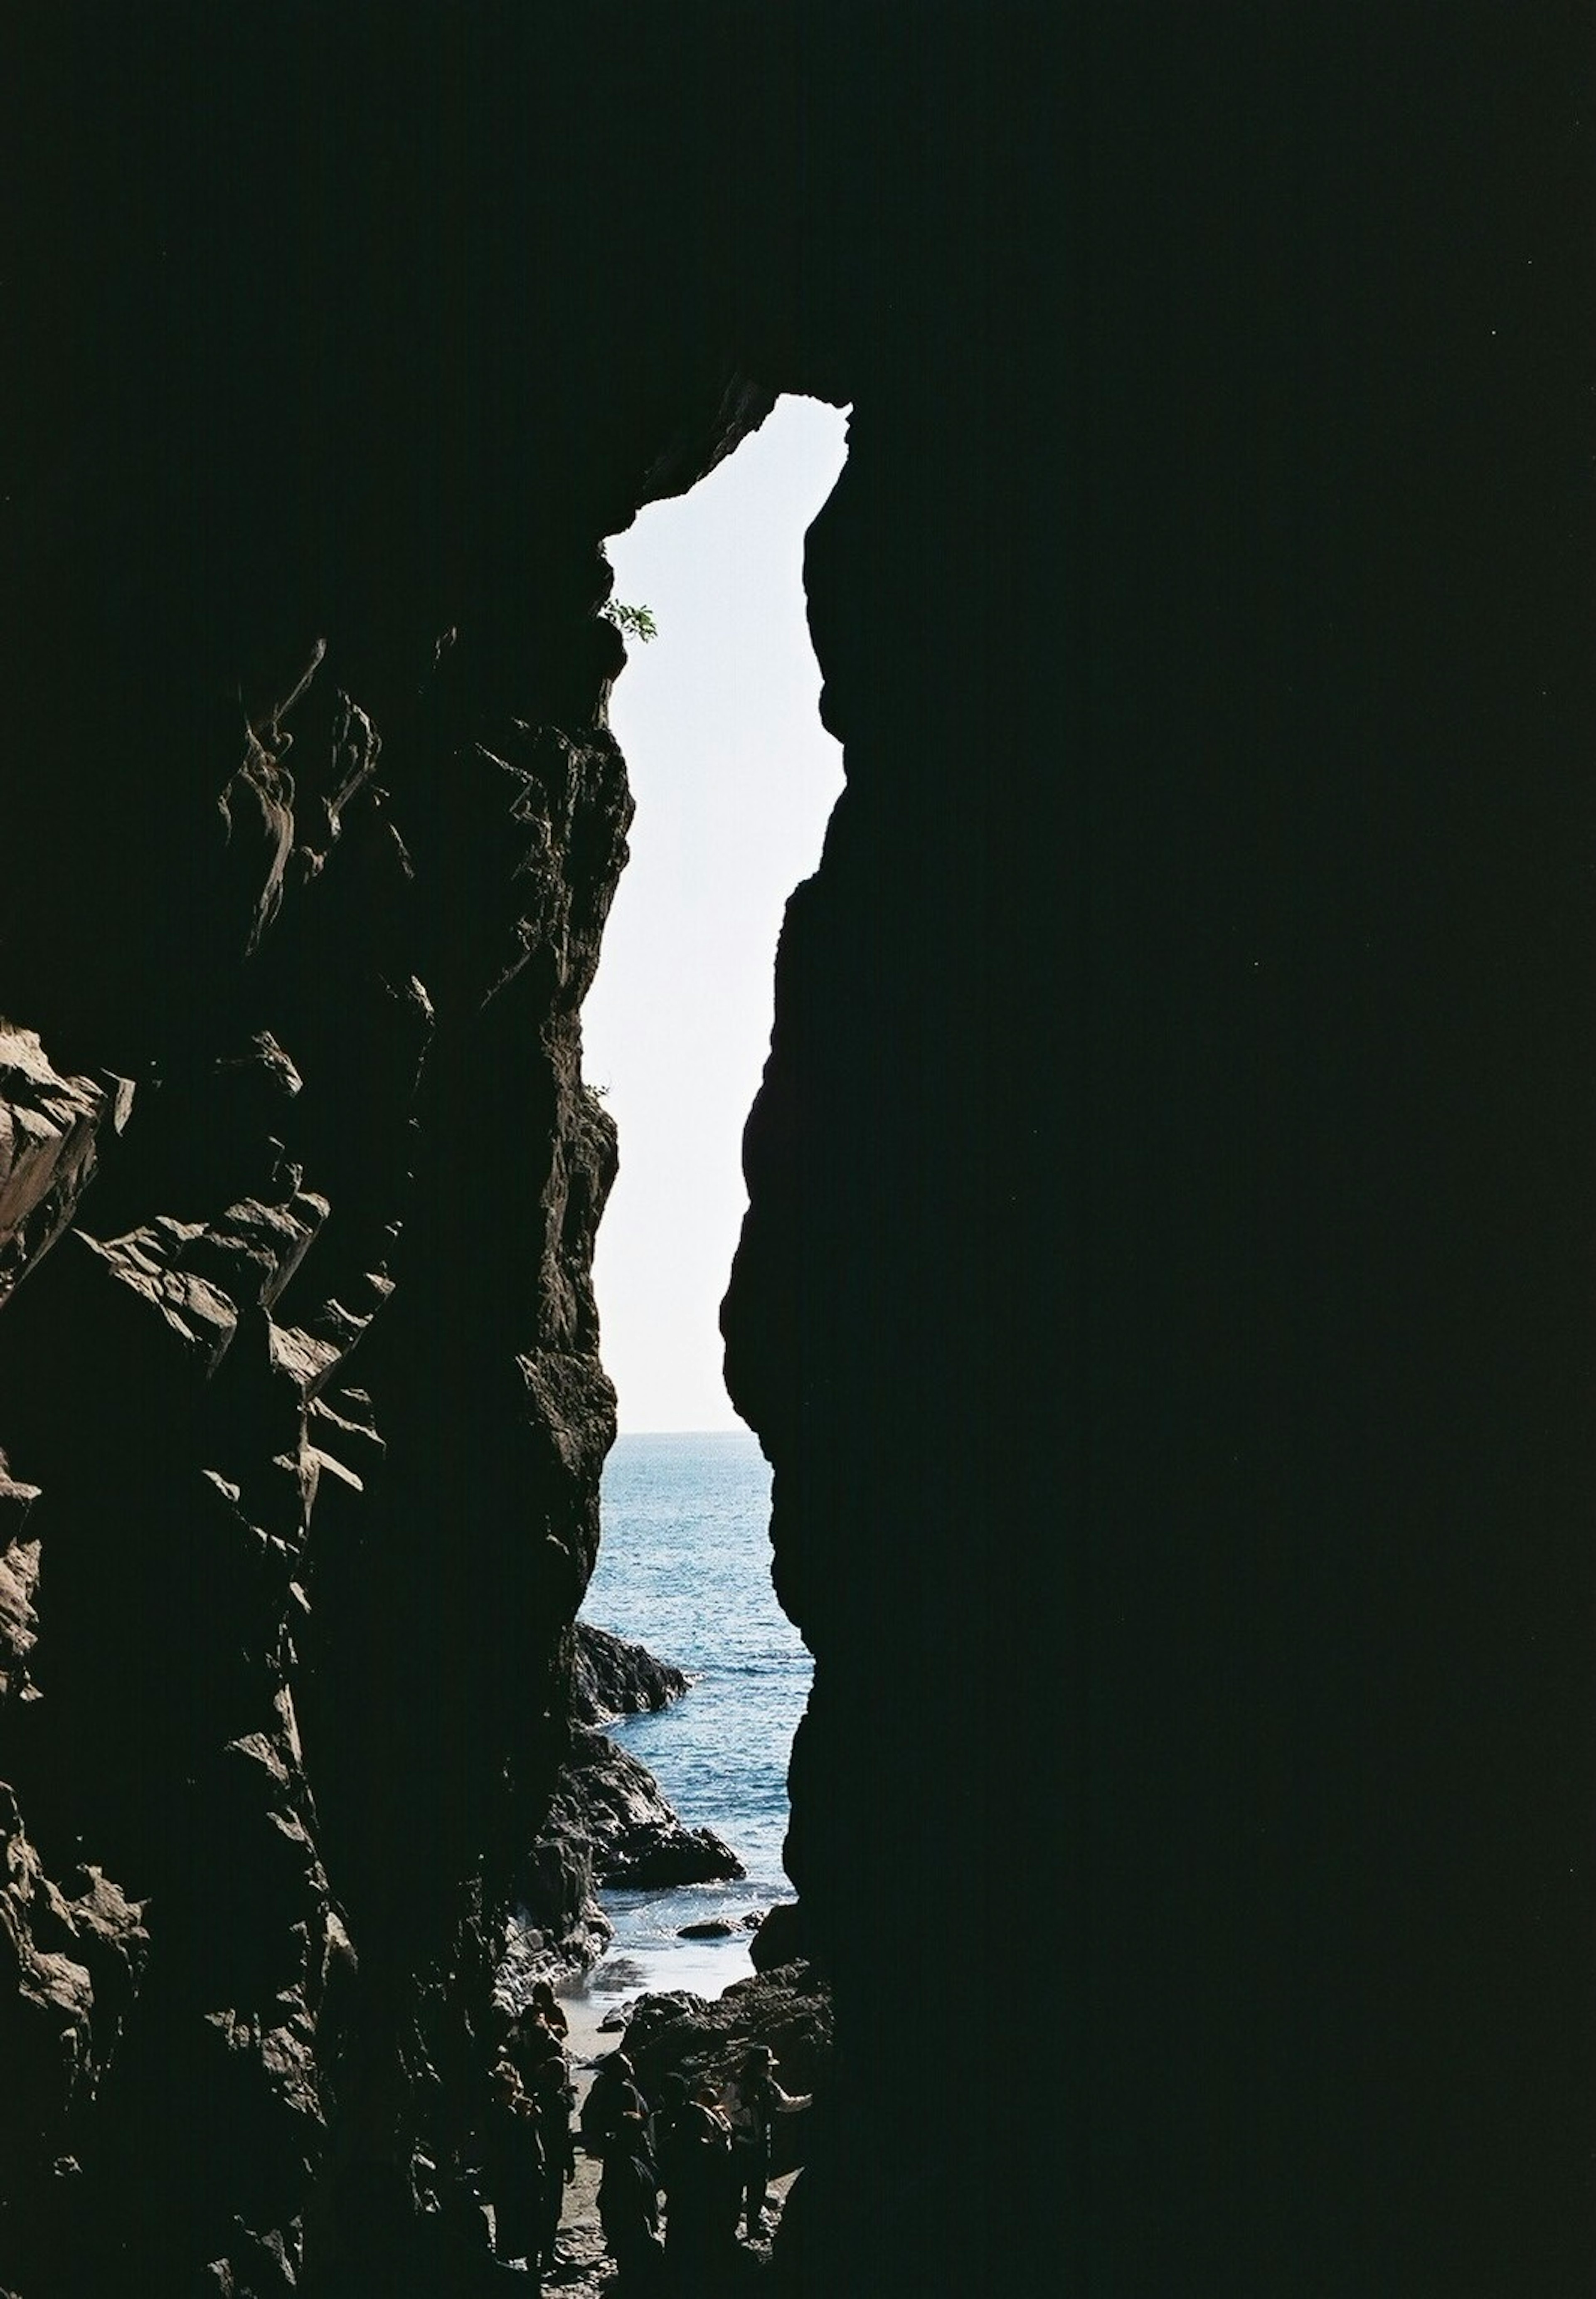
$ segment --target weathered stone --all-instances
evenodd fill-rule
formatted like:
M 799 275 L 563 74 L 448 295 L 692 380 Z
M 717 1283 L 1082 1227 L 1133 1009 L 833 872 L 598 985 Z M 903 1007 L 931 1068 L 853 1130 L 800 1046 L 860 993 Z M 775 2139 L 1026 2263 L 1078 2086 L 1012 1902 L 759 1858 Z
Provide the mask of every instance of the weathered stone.
M 578 1728 L 572 1734 L 572 1754 L 561 1787 L 569 1833 L 582 1832 L 589 1845 L 595 1880 L 602 1888 L 651 1888 L 740 1878 L 745 1872 L 733 1852 L 711 1830 L 685 1828 L 662 1797 L 651 1772 L 603 1734 Z
M 37 1639 L 37 1618 L 33 1601 L 39 1572 L 40 1543 L 23 1535 L 31 1505 L 39 1498 L 39 1489 L 10 1477 L 4 1454 L 0 1452 L 0 1701 L 24 1697 L 28 1689 L 26 1660 Z
M 648 1889 L 733 1879 L 745 1872 L 728 1847 L 707 1829 L 686 1829 L 667 1803 L 648 1770 L 602 1732 L 578 1726 L 572 1731 L 570 1751 L 541 1833 L 523 1858 L 517 1881 L 517 1907 L 498 1965 L 497 1986 L 502 1996 L 520 2001 L 534 1978 L 589 1968 L 603 1952 L 613 1930 L 594 1896 L 601 1888 Z
M 685 1672 L 652 1655 L 645 1647 L 579 1619 L 574 1625 L 571 1697 L 571 1718 L 578 1724 L 601 1726 L 621 1715 L 656 1712 L 669 1705 L 688 1689 Z
M 104 1141 L 121 1132 L 132 1109 L 133 1084 L 124 1078 L 64 1077 L 53 1067 L 36 1033 L 0 1021 L 0 1304 L 69 1225 L 96 1170 Z
M 112 2059 L 151 1946 L 143 1911 L 96 1868 L 87 1868 L 58 1884 L 46 1874 L 39 1854 L 29 1839 L 12 1789 L 0 1782 L 0 2056 L 9 2074 L 0 2091 L 0 2146 L 10 2162 L 44 2177 L 81 2129 Z

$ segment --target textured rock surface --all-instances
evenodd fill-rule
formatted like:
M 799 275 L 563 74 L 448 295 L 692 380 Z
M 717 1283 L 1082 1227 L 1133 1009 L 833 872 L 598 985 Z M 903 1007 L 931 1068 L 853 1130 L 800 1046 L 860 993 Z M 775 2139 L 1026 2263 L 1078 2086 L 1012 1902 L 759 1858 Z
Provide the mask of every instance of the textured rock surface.
M 681 1670 L 656 1657 L 643 1646 L 578 1619 L 575 1626 L 571 1697 L 571 1717 L 575 1723 L 598 1727 L 621 1715 L 652 1713 L 663 1709 L 687 1690 L 688 1679 Z
M 0 1304 L 68 1225 L 98 1166 L 104 1137 L 121 1133 L 131 1110 L 134 1089 L 130 1080 L 108 1078 L 98 1085 L 86 1078 L 63 1078 L 53 1068 L 36 1033 L 0 1023 Z
M 37 1623 L 33 1599 L 38 1573 L 39 1542 L 26 1537 L 27 1520 L 33 1503 L 38 1498 L 38 1489 L 9 1476 L 4 1456 L 0 1454 L 0 1706 L 29 1697 L 31 1689 L 27 1672 L 27 1658 L 36 1641 Z
M 11 1789 L 0 1783 L 0 1838 L 4 1849 L 4 1885 L 0 1887 L 0 2049 L 8 2075 L 0 2110 L 0 2140 L 9 2162 L 29 2162 L 35 2171 L 70 2188 L 77 2168 L 39 2158 L 50 2142 L 91 2110 L 104 2075 L 114 2056 L 124 2017 L 133 2004 L 150 1944 L 142 1913 L 95 1867 L 75 1871 L 62 1889 L 44 1874 L 39 1856 L 22 1831 L 21 1819 Z
M 686 1676 L 639 1645 L 578 1619 L 570 1634 L 569 1712 L 574 1727 L 571 1746 L 539 1833 L 520 1863 L 516 1880 L 516 1905 L 495 1981 L 498 1994 L 520 2004 L 534 1979 L 590 1969 L 613 1935 L 595 1893 L 610 1883 L 693 1881 L 743 1873 L 733 1855 L 706 1830 L 686 1830 L 645 1768 L 593 1727 L 623 1714 L 655 1712 L 686 1690 Z
M 606 1735 L 578 1722 L 539 1834 L 519 1865 L 516 1880 L 516 1907 L 495 1981 L 498 1994 L 515 2003 L 524 2001 L 533 1979 L 587 1970 L 603 1952 L 613 1929 L 594 1896 L 602 1888 L 650 1889 L 738 1878 L 746 1872 L 729 1847 L 709 1829 L 687 1829 L 667 1802 L 651 1772 Z M 651 1706 L 644 1694 L 664 1692 L 678 1672 L 654 1660 L 643 1647 L 611 1639 L 593 1647 L 606 1690 Z
M 597 540 L 717 461 L 785 387 L 853 403 L 849 469 L 808 543 L 811 618 L 848 787 L 783 934 L 776 1043 L 746 1147 L 752 1204 L 726 1317 L 734 1392 L 775 1465 L 778 1586 L 817 1659 L 789 1854 L 839 2036 L 829 2136 L 819 2131 L 784 2269 L 802 2293 L 1042 2288 L 1584 2298 L 1589 2285 L 1592 1008 L 1585 362 L 1587 38 L 1582 12 L 1103 4 L 609 11 L 56 3 L 13 27 L 0 101 L 3 814 L 0 1004 L 9 1035 L 0 1359 L 0 1776 L 8 1781 L 3 2044 L 33 2070 L 0 2164 L 0 2282 L 32 2299 L 138 2290 L 419 2299 L 486 2283 L 414 2200 L 414 2151 L 445 2161 L 478 2080 L 500 1928 L 566 1756 L 565 1693 L 611 1415 L 586 1273 L 615 1143 L 580 1081 L 576 1019 L 623 845 L 628 799 L 603 708 L 621 661 Z M 1055 1835 L 1034 2057 L 1005 2071 L 977 2019 L 929 2019 L 969 1967 L 971 1888 L 1007 1900 L 1041 1813 Z M 857 1911 L 906 1911 L 887 1974 Z
M 328 2158 L 373 2186 L 397 2176 L 452 2020 L 439 1992 L 484 1958 L 479 1905 L 495 1840 L 503 1891 L 514 1838 L 537 1825 L 561 1720 L 514 1697 L 572 1608 L 597 1541 L 594 1481 L 612 1426 L 585 1269 L 615 1151 L 609 1125 L 580 1086 L 576 1017 L 617 868 L 628 806 L 619 761 L 594 716 L 575 735 L 488 712 L 419 656 L 427 700 L 374 781 L 379 734 L 319 641 L 287 693 L 244 726 L 242 764 L 216 751 L 213 869 L 238 860 L 254 807 L 267 828 L 235 886 L 240 988 L 230 1011 L 217 983 L 201 1026 L 176 994 L 151 1017 L 145 1125 L 24 1290 L 0 1331 L 7 1436 L 39 1490 L 26 1523 L 40 1564 L 26 1663 L 41 1699 L 19 1715 L 18 1782 L 25 1813 L 39 1783 L 54 1844 L 79 1843 L 154 1907 L 148 1958 L 73 2220 L 85 2252 L 104 2230 L 231 2258 L 241 2220 L 250 2250 L 299 2256 L 308 2180 Z M 484 1098 L 524 1144 L 510 1226 L 487 1196 L 465 1113 Z M 70 2099 L 50 2149 L 71 2152 L 79 2116 Z M 486 1217 L 473 1250 L 456 1230 L 473 1197 Z M 459 1769 L 439 1759 L 445 1728 L 474 1753 Z M 412 2023 L 410 2063 L 397 2052 L 396 2019 Z M 469 885 L 470 932 L 453 923 Z
M 571 1754 L 561 1779 L 556 1809 L 563 1835 L 587 1845 L 596 1883 L 602 1887 L 647 1888 L 738 1878 L 746 1872 L 729 1848 L 708 1828 L 686 1829 L 663 1798 L 648 1770 L 603 1734 L 579 1727 L 573 1731 Z

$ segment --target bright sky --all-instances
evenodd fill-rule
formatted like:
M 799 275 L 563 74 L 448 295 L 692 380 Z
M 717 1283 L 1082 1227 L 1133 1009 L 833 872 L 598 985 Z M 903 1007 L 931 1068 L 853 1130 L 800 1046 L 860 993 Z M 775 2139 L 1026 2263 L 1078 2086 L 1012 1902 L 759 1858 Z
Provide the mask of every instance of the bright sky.
M 594 1270 L 605 1365 L 618 1389 L 623 1432 L 740 1428 L 723 1386 L 718 1315 L 746 1202 L 740 1162 L 741 1132 L 769 1050 L 775 946 L 787 895 L 818 864 L 827 818 L 842 786 L 841 749 L 819 723 L 819 679 L 803 618 L 802 537 L 832 488 L 844 460 L 844 414 L 815 400 L 785 397 L 758 432 L 687 495 L 652 506 L 609 545 L 617 601 L 651 609 L 660 635 L 636 643 L 611 698 L 611 723 L 627 759 L 638 809 L 595 985 L 584 1008 L 585 1076 L 603 1091 L 620 1130 L 620 1174 L 600 1229 Z

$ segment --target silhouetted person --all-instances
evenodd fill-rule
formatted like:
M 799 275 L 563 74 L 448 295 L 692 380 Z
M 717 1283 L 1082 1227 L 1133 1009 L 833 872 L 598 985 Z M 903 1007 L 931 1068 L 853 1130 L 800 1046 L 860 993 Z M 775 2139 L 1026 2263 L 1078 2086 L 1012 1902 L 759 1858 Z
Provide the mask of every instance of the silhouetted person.
M 664 2077 L 660 2086 L 649 2128 L 651 2150 L 663 2186 L 669 2189 L 669 2168 L 676 2124 L 687 2100 L 687 2087 L 684 2076 L 674 2072 Z
M 657 2275 L 662 2254 L 658 2231 L 658 2190 L 643 2117 L 627 2109 L 617 2115 L 604 2140 L 603 2173 L 598 2192 L 599 2212 L 606 2245 L 625 2282 L 645 2283 Z
M 569 2034 L 569 2018 L 554 1996 L 552 1985 L 548 1980 L 540 1980 L 535 1984 L 527 2009 L 537 2017 L 563 2046 Z
M 690 2151 L 691 2140 L 685 2116 L 689 2099 L 686 2079 L 677 2072 L 664 2077 L 650 2127 L 651 2145 L 664 2197 L 666 2212 L 666 2247 L 668 2256 L 674 2263 L 681 2249 L 677 2229 L 684 2208 L 680 2199 L 691 2179 Z
M 711 2277 L 735 2253 L 735 2207 L 729 2124 L 706 2085 L 672 2106 L 665 2137 L 661 2139 L 667 2188 L 666 2254 L 674 2287 L 695 2299 L 702 2282 Z
M 647 2119 L 648 2105 L 636 2085 L 632 2063 L 619 2050 L 608 2055 L 598 2067 L 581 2114 L 581 2129 L 584 2144 L 590 2154 L 603 2156 L 609 2135 L 621 2114 L 635 2114 L 642 2122 Z
M 539 2069 L 532 2096 L 533 2112 L 538 2127 L 541 2162 L 539 2180 L 534 2205 L 532 2236 L 536 2253 L 529 2262 L 536 2271 L 546 2271 L 553 2263 L 566 2188 L 576 2177 L 576 2146 L 570 2122 L 571 2093 L 565 2073 L 563 2056 L 546 2058 Z
M 810 2105 L 810 2096 L 788 2096 L 775 2079 L 775 2056 L 768 2046 L 755 2044 L 745 2052 L 736 2074 L 724 2087 L 722 2096 L 731 2128 L 736 2186 L 733 2220 L 734 2231 L 738 2215 L 745 2214 L 746 2231 L 750 2239 L 762 2231 L 771 2162 L 771 2126 L 775 2114 L 798 2112 Z
M 438 2181 L 438 2203 L 440 2220 L 461 2248 L 488 2255 L 490 2250 L 488 2226 L 478 2179 L 462 2162 L 458 2162 Z
M 536 2089 L 540 2069 L 551 2060 L 558 2060 L 563 2072 L 565 2066 L 563 2038 L 567 2029 L 563 2015 L 554 2007 L 561 2024 L 558 2029 L 551 2026 L 543 2011 L 536 2004 L 528 2005 L 515 2021 L 502 2050 L 516 2067 L 524 2088 L 529 2093 Z
M 485 2170 L 495 2216 L 495 2251 L 501 2261 L 535 2257 L 535 2217 L 544 2175 L 542 2137 L 532 2104 L 523 2090 L 513 2065 L 506 2059 L 496 2064 L 490 2078 L 490 2095 L 484 2134 Z

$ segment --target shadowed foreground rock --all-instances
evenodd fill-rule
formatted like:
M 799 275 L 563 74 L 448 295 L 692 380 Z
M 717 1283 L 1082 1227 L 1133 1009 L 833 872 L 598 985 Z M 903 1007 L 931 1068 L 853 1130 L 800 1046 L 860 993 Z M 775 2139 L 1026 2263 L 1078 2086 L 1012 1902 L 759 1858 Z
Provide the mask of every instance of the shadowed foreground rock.
M 756 1926 L 748 1949 L 755 1971 L 767 1974 L 786 1964 L 810 1962 L 807 1928 L 801 1903 L 783 1903 L 772 1907 Z

